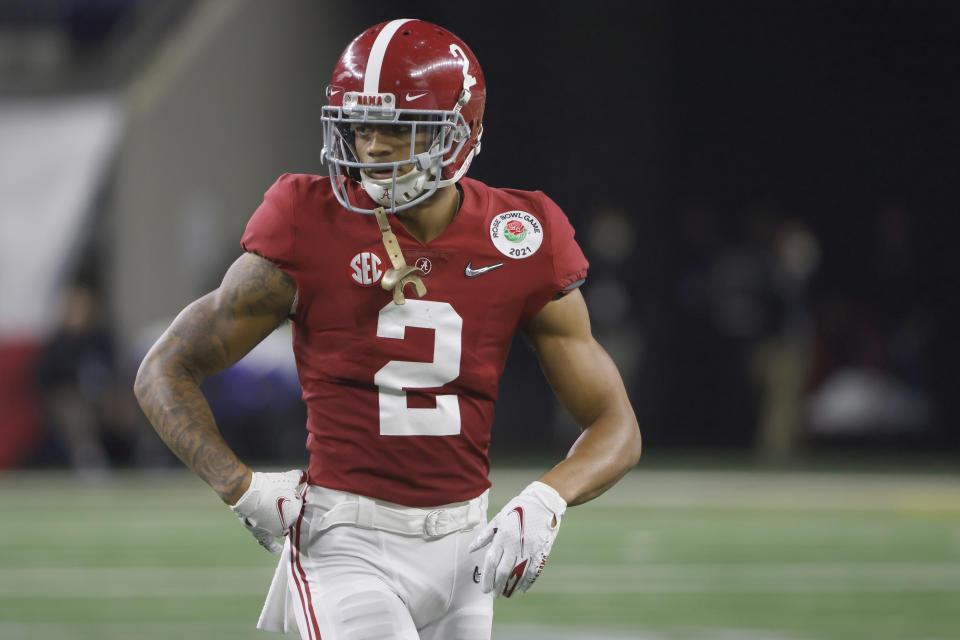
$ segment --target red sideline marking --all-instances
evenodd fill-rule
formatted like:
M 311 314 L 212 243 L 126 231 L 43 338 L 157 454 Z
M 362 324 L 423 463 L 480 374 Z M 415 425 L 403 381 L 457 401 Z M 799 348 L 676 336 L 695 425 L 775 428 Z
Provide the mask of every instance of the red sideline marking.
M 300 538 L 301 524 L 303 517 L 302 511 L 296 523 L 296 534 L 292 552 L 291 553 L 291 562 L 295 583 L 296 583 L 308 628 L 308 634 L 311 639 L 322 640 L 319 630 L 316 618 L 312 605 L 312 597 L 305 573 L 300 562 Z M 304 592 L 306 592 L 306 602 L 304 602 Z M 301 580 L 303 584 L 301 589 Z
M 4 408 L 0 424 L 0 469 L 16 469 L 34 449 L 43 430 L 40 412 L 40 395 L 33 376 L 33 371 L 41 355 L 43 344 L 39 339 L 23 339 L 17 340 L 0 338 L 0 407 Z

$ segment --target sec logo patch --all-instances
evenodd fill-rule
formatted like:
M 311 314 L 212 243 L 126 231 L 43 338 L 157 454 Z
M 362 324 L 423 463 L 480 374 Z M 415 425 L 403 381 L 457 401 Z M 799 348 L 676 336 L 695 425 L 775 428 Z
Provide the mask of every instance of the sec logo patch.
M 490 236 L 494 245 L 502 254 L 514 259 L 521 259 L 529 257 L 536 253 L 543 241 L 543 229 L 541 224 L 535 216 L 527 212 L 516 210 L 498 214 L 491 222 L 490 229 Z
M 374 252 L 365 251 L 355 254 L 349 264 L 349 272 L 352 279 L 358 284 L 362 286 L 370 286 L 374 285 L 379 281 L 383 274 L 381 258 Z

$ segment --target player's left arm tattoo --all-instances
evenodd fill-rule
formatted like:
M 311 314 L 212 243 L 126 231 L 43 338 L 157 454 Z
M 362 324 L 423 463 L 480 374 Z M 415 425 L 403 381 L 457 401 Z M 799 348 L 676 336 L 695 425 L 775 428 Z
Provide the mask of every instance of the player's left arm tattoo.
M 537 354 L 541 368 L 558 399 L 584 431 L 571 448 L 567 458 L 542 477 L 541 481 L 551 485 L 572 505 L 583 503 L 596 497 L 611 487 L 638 462 L 641 451 L 641 436 L 637 420 L 617 367 L 603 348 L 593 337 L 586 305 L 578 289 L 561 298 L 548 303 L 527 327 L 527 333 Z
M 181 312 L 149 352 L 141 364 L 135 385 L 135 392 L 141 407 L 160 437 L 183 462 L 203 479 L 230 505 L 237 501 L 249 481 L 249 469 L 240 461 L 222 438 L 211 410 L 199 387 L 203 379 L 230 367 L 285 320 L 296 292 L 296 286 L 292 278 L 264 259 L 251 254 L 245 254 L 232 265 L 219 288 L 194 302 Z

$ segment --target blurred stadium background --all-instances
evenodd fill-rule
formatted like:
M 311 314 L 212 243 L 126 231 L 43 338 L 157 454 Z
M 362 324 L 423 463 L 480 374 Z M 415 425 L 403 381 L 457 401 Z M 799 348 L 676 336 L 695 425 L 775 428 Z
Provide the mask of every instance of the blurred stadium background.
M 212 288 L 239 251 L 241 229 L 268 187 L 281 172 L 321 173 L 319 112 L 331 68 L 348 40 L 368 25 L 397 17 L 419 17 L 445 25 L 469 43 L 483 65 L 489 87 L 483 150 L 470 174 L 495 186 L 545 190 L 567 211 L 593 267 L 585 288 L 596 335 L 621 367 L 645 436 L 644 460 L 614 491 L 570 513 L 547 572 L 530 595 L 498 604 L 495 638 L 960 639 L 960 451 L 955 244 L 960 133 L 960 4 L 952 2 L 728 2 L 640 0 L 627 17 L 621 3 L 487 2 L 477 5 L 373 1 L 346 3 L 299 0 L 0 0 L 0 638 L 250 638 L 273 565 L 211 493 L 166 451 L 138 411 L 130 387 L 144 352 L 181 307 Z M 303 464 L 304 417 L 286 329 L 278 331 L 234 368 L 204 383 L 222 431 L 241 456 L 263 468 Z M 495 506 L 564 453 L 578 431 L 557 407 L 522 339 L 517 339 L 504 376 L 493 439 Z

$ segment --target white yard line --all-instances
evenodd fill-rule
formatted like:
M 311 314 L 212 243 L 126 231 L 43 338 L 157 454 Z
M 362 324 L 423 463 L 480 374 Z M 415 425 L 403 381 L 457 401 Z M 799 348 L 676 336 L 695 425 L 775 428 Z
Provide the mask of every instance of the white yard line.
M 774 593 L 919 592 L 960 592 L 960 564 L 923 563 L 798 563 L 752 564 L 643 564 L 607 566 L 599 565 L 561 565 L 550 567 L 538 583 L 538 591 L 549 593 L 751 593 L 760 591 Z
M 668 632 L 642 631 L 632 631 L 624 630 L 618 631 L 587 628 L 576 628 L 527 624 L 494 624 L 492 637 L 496 640 L 671 640 L 679 639 L 692 640 L 800 640 L 799 636 L 791 636 L 773 631 L 713 628 L 706 629 L 693 627 L 678 629 L 672 629 Z
M 273 568 L 210 568 L 206 569 L 165 567 L 161 568 L 127 567 L 123 568 L 54 568 L 32 569 L 0 569 L 0 598 L 66 597 L 85 598 L 182 597 L 189 598 L 265 595 L 273 575 Z
M 114 622 L 89 622 L 75 621 L 58 623 L 48 622 L 0 622 L 0 638 L 6 640 L 132 640 L 180 638 L 189 639 L 195 638 L 241 640 L 272 640 L 263 632 L 255 629 L 255 619 L 232 623 L 194 622 L 158 622 L 154 621 L 142 623 Z M 277 635 L 277 640 L 291 639 L 295 636 Z
M 145 637 L 221 637 L 263 639 L 267 635 L 253 629 L 253 622 L 231 623 L 188 622 L 158 623 L 127 623 L 85 622 L 51 623 L 0 622 L 0 638 L 7 640 L 46 640 L 50 638 L 65 640 L 76 638 L 96 638 L 100 640 L 111 640 L 116 638 Z M 796 636 L 789 636 L 771 631 L 733 629 L 697 628 L 676 629 L 669 632 L 611 630 L 530 624 L 494 624 L 492 637 L 496 640 L 674 640 L 678 639 L 693 640 L 801 640 Z M 294 636 L 283 635 L 277 638 L 290 638 Z
M 868 563 L 862 564 L 795 563 L 791 564 L 753 564 L 691 565 L 669 564 L 565 565 L 550 566 L 537 585 L 537 593 L 569 594 L 628 593 L 712 593 L 757 592 L 780 593 L 910 592 L 960 592 L 960 563 Z M 208 568 L 120 568 L 0 569 L 0 597 L 9 599 L 48 597 L 77 598 L 114 598 L 159 597 L 184 598 L 259 596 L 265 594 L 272 574 L 271 568 Z
M 539 640 L 543 639 L 556 640 L 666 640 L 667 636 L 651 632 L 608 631 L 593 629 L 575 629 L 528 624 L 518 625 L 499 625 L 494 623 L 492 637 L 497 640 Z
M 858 511 L 884 509 L 911 511 L 960 511 L 960 475 L 924 475 L 864 473 L 813 472 L 695 471 L 684 470 L 668 471 L 644 470 L 640 467 L 627 475 L 620 482 L 590 505 L 598 507 L 649 508 L 741 508 L 785 510 L 818 509 Z M 496 492 L 521 486 L 529 474 L 523 471 L 493 469 L 492 477 Z
M 821 509 L 859 511 L 875 509 L 931 512 L 960 512 L 960 474 L 871 473 L 691 470 L 647 470 L 640 464 L 603 496 L 581 508 L 737 508 L 791 510 Z M 78 487 L 75 476 L 63 472 L 17 471 L 4 474 L 4 495 L 0 496 L 0 505 L 14 503 L 24 495 L 63 488 L 96 498 L 108 494 L 115 506 L 143 505 L 145 497 L 175 495 L 180 502 L 198 506 L 215 504 L 206 487 L 186 470 L 117 472 L 100 483 Z M 495 468 L 491 471 L 493 490 L 491 506 L 500 505 L 542 473 L 542 469 Z

